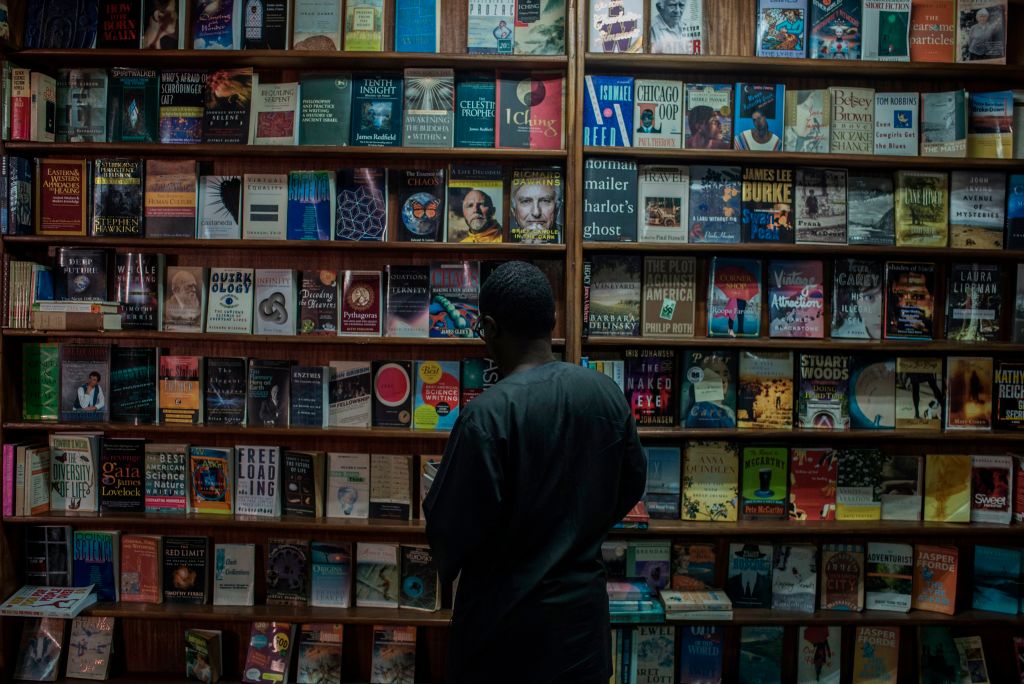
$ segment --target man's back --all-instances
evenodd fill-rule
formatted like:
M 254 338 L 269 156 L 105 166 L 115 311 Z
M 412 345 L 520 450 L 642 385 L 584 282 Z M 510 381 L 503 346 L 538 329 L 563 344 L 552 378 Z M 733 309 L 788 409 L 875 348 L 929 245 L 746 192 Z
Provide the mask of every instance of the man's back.
M 609 527 L 627 512 L 644 491 L 646 464 L 628 407 L 620 389 L 608 377 L 576 366 L 553 362 L 511 375 L 468 405 L 453 433 L 439 473 L 425 505 L 430 540 L 446 580 L 461 572 L 452 629 L 452 682 L 489 681 L 596 681 L 608 675 L 608 613 L 599 548 Z

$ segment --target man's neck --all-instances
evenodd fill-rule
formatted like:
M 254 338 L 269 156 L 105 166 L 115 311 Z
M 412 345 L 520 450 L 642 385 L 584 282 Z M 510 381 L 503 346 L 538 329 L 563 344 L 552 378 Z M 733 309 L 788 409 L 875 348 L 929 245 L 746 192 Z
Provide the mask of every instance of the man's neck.
M 526 371 L 553 361 L 553 353 L 550 337 L 538 339 L 522 339 L 511 352 L 496 360 L 502 376 L 507 377 L 516 373 Z

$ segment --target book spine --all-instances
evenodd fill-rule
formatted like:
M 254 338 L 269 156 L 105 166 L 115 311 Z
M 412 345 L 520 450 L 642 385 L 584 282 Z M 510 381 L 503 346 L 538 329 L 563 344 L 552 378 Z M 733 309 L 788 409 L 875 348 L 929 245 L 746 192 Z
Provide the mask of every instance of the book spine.
M 12 69 L 12 87 L 10 95 L 11 124 L 10 139 L 16 141 L 26 141 L 31 140 L 31 93 L 29 85 L 29 69 Z
M 21 449 L 20 453 L 15 449 L 16 455 L 14 461 L 14 499 L 13 514 L 24 515 L 26 508 L 26 495 L 25 486 L 28 467 L 25 449 Z
M 3 517 L 9 517 L 13 515 L 14 505 L 14 448 L 13 444 L 3 444 L 2 477 L 3 493 L 2 510 Z
M 590 304 L 592 261 L 586 260 L 583 265 L 583 271 L 582 316 L 581 335 L 583 339 L 588 339 L 590 330 Z

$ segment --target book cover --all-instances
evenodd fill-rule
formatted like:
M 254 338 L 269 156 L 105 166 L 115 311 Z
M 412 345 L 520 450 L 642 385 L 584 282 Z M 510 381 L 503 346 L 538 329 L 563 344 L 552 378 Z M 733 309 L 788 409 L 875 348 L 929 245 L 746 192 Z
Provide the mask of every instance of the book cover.
M 34 181 L 35 165 L 33 160 L 8 155 L 8 172 L 5 180 L 7 192 L 7 211 L 0 213 L 1 218 L 5 212 L 8 218 L 7 234 L 14 235 L 30 235 L 35 233 L 34 215 Z
M 329 145 L 344 146 L 349 144 L 350 137 L 351 105 L 353 88 L 351 72 L 310 72 L 301 75 L 299 87 L 298 120 L 298 145 Z
M 854 645 L 853 672 L 854 680 L 865 684 L 896 684 L 898 671 L 900 632 L 898 627 L 858 626 L 855 631 Z
M 594 254 L 590 293 L 589 334 L 594 337 L 607 336 L 639 336 L 640 328 L 642 293 L 641 286 L 641 256 Z
M 106 421 L 109 417 L 109 408 L 107 399 L 109 392 L 110 359 L 108 346 L 60 344 L 61 383 L 60 420 L 65 422 L 88 421 Z
M 355 603 L 358 607 L 385 607 L 396 608 L 398 604 L 399 586 L 398 551 L 397 544 L 365 542 L 360 542 L 356 548 Z
M 1013 332 L 1012 337 L 1013 341 L 1018 342 L 1024 339 L 1024 264 L 1018 264 L 1017 270 L 1016 293 L 1013 314 Z
M 254 83 L 252 95 L 252 103 L 249 128 L 249 144 L 264 145 L 298 145 L 298 130 L 299 118 L 298 114 L 300 86 L 296 81 L 288 83 Z
M 910 42 L 909 38 L 911 19 L 911 0 L 864 0 L 862 6 L 862 59 L 874 61 L 892 61 L 905 62 L 910 61 Z
M 658 148 L 665 149 L 682 147 L 683 84 L 679 81 L 644 79 L 636 79 L 634 84 L 633 139 L 633 146 L 643 148 Z
M 160 74 L 159 142 L 166 144 L 184 144 L 199 143 L 203 141 L 205 94 L 207 83 L 207 75 L 206 71 L 164 70 Z
M 1006 174 L 982 171 L 953 171 L 950 178 L 949 241 L 951 247 L 973 249 L 1002 249 L 1005 220 L 1006 192 Z
M 206 49 L 215 50 L 234 50 L 241 49 L 242 21 L 242 2 L 238 0 L 219 0 L 215 2 L 195 2 L 193 16 L 193 49 L 200 50 Z
M 584 145 L 589 146 L 622 147 L 630 147 L 632 142 L 634 77 L 615 75 L 586 75 L 584 81 L 585 94 L 584 105 Z M 460 97 L 460 108 L 463 101 Z
M 288 174 L 244 174 L 243 179 L 244 192 L 243 229 L 242 237 L 246 239 L 263 240 L 284 240 L 287 236 L 288 194 L 289 178 Z
M 644 53 L 645 0 L 610 0 L 605 2 L 596 2 L 590 7 L 588 52 L 596 53 Z
M 335 211 L 336 217 L 334 240 L 361 241 L 383 241 L 387 239 L 388 216 L 388 172 L 386 168 L 361 167 L 338 170 L 336 186 L 337 196 Z
M 701 166 L 690 166 L 690 190 L 689 243 L 737 243 L 741 241 L 741 167 Z
M 676 541 L 672 547 L 672 570 L 671 589 L 682 591 L 702 591 L 711 589 L 715 585 L 716 569 L 716 544 L 692 544 Z
M 918 628 L 919 661 L 921 669 L 920 676 L 922 681 L 935 681 L 950 677 L 955 681 L 974 681 L 967 670 L 966 662 L 958 651 L 957 645 L 948 627 L 923 626 Z
M 758 337 L 760 332 L 761 304 L 761 261 L 754 259 L 738 259 L 714 256 L 711 265 L 707 303 L 708 337 Z
M 769 337 L 780 338 L 823 338 L 825 330 L 824 307 L 823 265 L 821 261 L 793 261 L 771 260 L 768 267 L 769 291 Z
M 455 100 L 457 104 L 455 114 L 454 147 L 472 147 L 493 148 L 495 143 L 496 101 L 496 82 L 493 73 L 480 72 L 457 73 L 455 81 Z M 478 7 L 486 7 L 488 3 L 480 2 L 472 4 L 470 11 Z M 629 111 L 631 116 L 631 99 L 632 89 L 630 85 L 629 94 Z
M 880 262 L 851 259 L 840 259 L 835 262 L 833 270 L 833 293 L 831 334 L 832 338 L 853 339 L 880 339 L 882 331 L 882 286 L 883 270 Z
M 56 138 L 57 122 L 58 117 L 57 106 L 57 83 L 54 78 L 38 71 L 33 71 L 30 76 L 31 92 L 29 115 L 31 138 L 32 142 L 54 142 Z
M 699 0 L 686 3 L 681 9 L 655 2 L 650 2 L 650 11 L 649 52 L 656 54 L 669 54 L 698 55 L 707 53 L 707 30 L 704 19 L 703 2 Z
M 302 517 L 322 517 L 324 510 L 323 502 L 324 480 L 324 452 L 308 451 L 284 451 L 281 476 L 282 488 L 282 505 L 284 515 Z
M 738 428 L 792 430 L 794 401 L 793 370 L 793 352 L 776 352 L 740 351 L 739 380 L 737 404 Z
M 767 151 L 781 151 L 783 146 L 785 99 L 785 85 L 738 83 L 735 86 L 735 96 L 736 110 L 733 129 L 734 135 L 733 148 L 740 150 Z M 799 2 L 802 0 L 759 0 L 763 2 Z
M 120 601 L 125 602 L 135 602 L 157 604 L 162 603 L 162 576 L 163 562 L 162 539 L 159 535 L 125 534 L 121 538 L 120 563 Z
M 73 586 L 80 587 L 94 584 L 98 601 L 119 602 L 120 577 L 118 572 L 120 549 L 120 531 L 76 530 L 73 539 Z
M 867 545 L 865 589 L 865 608 L 869 610 L 882 610 L 902 612 L 909 612 L 911 605 L 914 556 L 913 546 L 906 544 L 902 544 L 869 542 Z
M 58 236 L 86 236 L 88 205 L 89 161 L 82 159 L 36 158 L 34 207 L 36 234 Z
M 807 35 L 808 5 L 807 0 L 757 0 L 756 56 L 760 57 L 805 58 L 807 49 Z
M 410 147 L 428 147 L 451 148 L 454 143 L 455 102 L 455 78 L 453 69 L 431 69 L 409 68 L 404 71 L 404 96 L 403 145 Z
M 686 445 L 683 462 L 682 519 L 731 522 L 737 521 L 739 467 L 738 449 L 735 444 L 722 441 L 689 441 Z
M 500 168 L 482 166 L 453 164 L 450 169 L 447 187 L 447 210 L 445 226 L 445 241 L 452 243 L 491 243 L 504 241 L 502 224 L 505 214 L 503 173 Z
M 146 238 L 173 238 L 190 239 L 195 237 L 197 209 L 197 163 L 191 160 L 156 159 L 146 159 L 144 197 L 144 217 Z
M 371 662 L 371 683 L 393 682 L 397 684 L 410 684 L 414 681 L 416 654 L 416 628 L 412 626 L 384 626 L 376 625 L 373 629 L 373 646 Z
M 888 155 L 917 156 L 919 151 L 919 93 L 912 92 L 883 93 L 878 91 L 875 95 L 875 106 L 874 123 L 875 127 L 874 148 L 874 155 Z
M 971 456 L 972 463 L 971 504 L 970 522 L 983 522 L 1003 524 L 1010 524 L 1012 515 L 1014 463 L 1011 455 L 980 455 L 976 454 Z
M 26 528 L 24 551 L 25 565 L 25 582 L 36 586 L 57 587 L 69 587 L 72 583 L 72 530 L 70 526 L 60 525 L 34 525 Z
M 741 514 L 744 519 L 782 519 L 787 517 L 788 485 L 788 449 L 784 447 L 742 447 Z
M 65 634 L 65 620 L 60 618 L 34 618 L 23 621 L 18 653 L 18 657 L 14 662 L 14 677 L 21 680 L 38 681 L 55 681 L 58 677 Z
M 161 323 L 160 309 L 163 298 L 163 283 L 161 277 L 164 265 L 163 256 L 159 254 L 130 252 L 115 254 L 115 278 L 116 300 L 121 308 L 121 329 L 157 330 Z
M 411 519 L 412 503 L 412 456 L 407 454 L 375 454 L 370 455 L 370 470 L 372 474 L 370 485 L 369 517 L 378 519 L 407 520 Z
M 205 332 L 213 333 L 251 334 L 254 291 L 253 279 L 254 269 L 218 268 L 211 268 L 209 272 L 209 288 Z
M 799 394 L 797 408 L 797 426 L 802 429 L 846 430 L 850 429 L 850 393 L 851 359 L 850 355 L 838 354 L 806 353 L 799 353 Z
M 430 283 L 429 278 L 429 267 L 410 265 L 388 265 L 387 274 L 385 335 L 391 337 L 426 337 L 429 326 Z
M 994 428 L 1006 430 L 1016 430 L 1024 427 L 1024 365 L 1016 362 L 999 360 L 995 362 L 994 383 L 995 406 L 994 421 Z
M 838 626 L 809 625 L 799 627 L 799 634 L 797 662 L 797 684 L 840 684 L 842 668 L 842 628 Z
M 796 175 L 795 220 L 795 242 L 799 244 L 847 244 L 847 172 L 843 169 L 799 168 Z
M 955 17 L 956 5 L 955 0 L 912 0 L 911 8 L 910 41 L 910 58 L 912 62 L 936 62 L 949 63 L 955 61 L 956 31 L 957 26 Z
M 953 637 L 959 655 L 962 676 L 967 677 L 972 681 L 985 682 L 989 681 L 988 668 L 986 664 L 981 638 L 977 636 Z
M 108 75 L 105 69 L 76 69 L 58 69 L 57 86 L 57 114 L 55 140 L 59 142 L 107 142 L 107 132 Z
M 144 495 L 144 511 L 158 513 L 173 512 L 184 513 L 188 506 L 189 479 L 190 468 L 188 462 L 187 446 L 183 444 L 161 444 L 147 443 L 145 448 L 144 477 L 145 484 Z
M 102 249 L 71 247 L 56 247 L 56 281 L 55 294 L 59 300 L 106 302 L 111 300 L 108 281 L 109 251 Z
M 244 425 L 246 416 L 246 362 L 245 358 L 227 357 L 207 357 L 205 361 L 204 386 L 204 407 L 203 414 L 205 423 L 211 425 Z
M 957 263 L 950 266 L 946 294 L 946 339 L 960 341 L 993 341 L 999 339 L 1002 314 L 999 267 L 991 264 L 965 264 Z
M 990 430 L 992 425 L 992 399 L 993 361 L 991 357 L 949 356 L 946 360 L 946 391 L 945 430 Z
M 564 77 L 561 73 L 538 71 L 498 71 L 496 75 L 496 124 L 495 148 L 556 150 L 564 147 L 564 131 L 563 126 L 565 87 Z
M 78 616 L 73 619 L 71 628 L 70 645 L 66 667 L 66 674 L 69 678 L 90 679 L 107 679 L 110 666 L 110 658 L 113 648 L 114 617 L 96 617 Z
M 29 421 L 57 421 L 59 413 L 60 393 L 60 363 L 59 344 L 54 342 L 42 342 L 40 343 L 27 343 L 22 346 L 22 418 Z
M 1008 159 L 1013 157 L 1013 137 L 1012 133 L 1013 105 L 1012 91 L 1004 90 L 992 92 L 971 92 L 968 101 L 969 109 L 967 142 L 968 156 L 974 158 Z
M 865 588 L 864 573 L 865 556 L 863 546 L 858 544 L 824 544 L 821 551 L 820 609 L 825 610 L 834 610 L 860 612 L 864 606 L 864 592 Z
M 794 243 L 795 239 L 793 203 L 793 169 L 774 167 L 744 167 L 742 175 L 742 212 L 741 225 L 743 242 L 761 242 Z
M 95 47 L 99 49 L 138 49 L 140 44 L 140 21 L 142 14 L 142 4 L 140 0 L 130 0 L 126 2 L 109 0 L 98 3 L 98 16 L 96 24 L 96 34 Z
M 291 367 L 290 388 L 289 424 L 296 427 L 328 427 L 330 369 L 325 366 L 302 366 L 296 365 Z
M 838 460 L 836 497 L 837 503 L 836 519 L 841 521 L 850 520 L 881 520 L 881 499 L 882 475 L 886 458 L 877 448 L 846 448 L 837 450 L 836 456 Z
M 688 351 L 685 356 L 682 377 L 681 406 L 680 411 L 682 426 L 686 428 L 732 428 L 736 426 L 736 401 L 738 370 L 736 351 Z
M 481 281 L 478 261 L 466 261 L 459 263 L 444 263 L 432 262 L 430 268 L 430 326 L 428 336 L 432 338 L 471 338 L 475 336 L 473 327 L 479 317 L 479 293 Z
M 564 220 L 563 194 L 564 180 L 561 167 L 521 168 L 513 168 L 510 183 L 509 242 L 529 244 L 556 244 L 562 242 L 562 232 Z
M 637 166 L 634 160 L 589 158 L 584 161 L 583 236 L 584 241 L 605 242 L 635 242 L 637 238 Z
M 142 33 L 141 48 L 146 49 L 158 49 L 167 50 L 182 49 L 185 32 L 184 24 L 186 13 L 184 4 L 179 0 L 171 0 L 167 3 L 162 0 L 144 0 L 143 7 Z
M 675 387 L 674 351 L 669 349 L 641 349 L 631 348 L 625 350 L 625 375 L 624 392 L 637 425 L 666 427 L 678 424 L 676 392 Z
M 254 602 L 255 568 L 255 544 L 219 544 L 214 545 L 213 605 L 252 606 Z
M 725 589 L 735 608 L 771 608 L 772 588 L 773 549 L 771 544 L 730 543 L 727 577 Z
M 680 629 L 679 682 L 712 682 L 721 681 L 723 665 L 723 628 L 709 625 L 683 625 Z
M 334 231 L 336 194 L 335 175 L 332 171 L 291 171 L 288 175 L 286 227 L 286 237 L 290 240 L 331 240 Z
M 1006 195 L 1007 201 L 1005 210 L 1006 224 L 1006 238 L 1005 245 L 1007 249 L 1020 249 L 1024 244 L 1024 174 L 1011 174 L 1008 178 L 1008 183 Z
M 469 5 L 467 33 L 467 53 L 472 54 L 513 54 L 514 19 L 516 4 L 513 0 L 483 0 Z
M 387 427 L 410 428 L 412 419 L 412 396 L 413 392 L 412 365 L 411 361 L 374 361 L 372 365 L 373 387 L 373 405 L 372 423 L 373 427 Z
M 1020 595 L 1020 554 L 1018 549 L 994 547 L 979 544 L 974 547 L 974 565 L 972 607 L 976 610 L 988 611 L 1009 614 L 1016 614 Z
M 817 547 L 807 544 L 776 544 L 774 550 L 772 601 L 772 610 L 814 613 L 817 593 Z
M 836 516 L 837 458 L 836 452 L 830 449 L 793 447 L 790 452 L 789 475 L 790 479 L 788 513 L 790 520 L 834 520 Z
M 103 440 L 97 476 L 98 482 L 99 511 L 104 512 L 125 512 L 140 513 L 144 512 L 144 492 L 145 440 L 133 438 L 118 438 L 108 437 Z
M 898 357 L 896 363 L 896 429 L 913 429 L 940 430 L 942 426 L 945 397 L 942 372 L 943 366 L 943 358 Z
M 320 270 L 303 270 L 299 277 L 300 288 L 299 293 L 299 335 L 336 335 L 338 328 L 338 290 L 337 275 L 336 271 Z
M 207 558 L 209 551 L 209 538 L 200 536 L 187 536 L 183 537 L 165 536 L 163 540 L 163 593 L 165 602 L 170 603 L 205 604 L 207 599 L 208 583 L 208 573 Z
M 192 446 L 189 450 L 189 508 L 191 512 L 231 515 L 234 508 L 233 504 L 234 454 L 232 448 L 202 447 Z
M 885 335 L 885 339 L 910 339 L 931 340 L 934 334 L 935 294 L 935 264 L 916 262 L 895 262 L 891 261 L 886 263 Z
M 292 43 L 290 48 L 297 50 L 337 51 L 342 49 L 342 4 L 331 0 L 296 0 L 294 7 Z
M 235 446 L 236 461 L 235 471 L 235 500 L 234 511 L 236 515 L 276 517 L 281 515 L 281 456 L 279 447 L 259 446 Z
M 958 560 L 958 547 L 931 546 L 927 545 L 915 545 L 912 604 L 913 609 L 937 612 L 954 615 L 956 601 L 956 583 Z
M 645 256 L 644 263 L 642 325 L 641 336 L 668 337 L 672 338 L 692 337 L 694 333 L 696 286 L 696 261 L 694 257 L 675 257 Z
M 398 172 L 398 204 L 400 208 L 401 226 L 398 236 L 400 241 L 419 242 L 437 242 L 442 240 L 445 217 L 445 169 L 435 169 L 433 170 L 406 170 Z
M 710 84 L 688 83 L 684 85 L 685 103 L 684 119 L 685 129 L 683 146 L 687 149 L 731 149 L 733 142 L 733 87 L 729 84 Z
M 830 152 L 837 154 L 872 154 L 874 150 L 874 89 L 858 87 L 830 87 L 831 105 L 830 130 Z M 872 3 L 877 0 L 865 0 Z
M 242 21 L 242 49 L 266 49 L 283 50 L 289 48 L 290 10 L 289 4 L 284 0 L 263 0 L 259 3 L 250 3 L 244 6 Z
M 204 112 L 202 128 L 202 143 L 247 144 L 249 137 L 250 111 L 252 102 L 253 72 L 251 67 L 232 69 L 224 69 L 210 72 L 207 77 L 204 98 Z
M 398 0 L 395 9 L 394 48 L 396 52 L 433 53 L 439 52 L 440 42 L 440 10 L 437 0 Z
M 689 168 L 684 166 L 642 165 L 638 168 L 637 229 L 637 239 L 641 242 L 657 242 L 684 243 L 688 241 L 689 193 Z
M 790 90 L 786 92 L 785 107 L 784 149 L 788 151 L 810 153 L 829 153 L 831 102 L 827 88 L 813 90 Z M 830 3 L 834 7 L 841 8 L 843 3 Z M 812 6 L 816 8 L 823 3 L 815 2 Z
M 399 598 L 399 606 L 416 610 L 433 611 L 439 610 L 441 603 L 440 581 L 429 546 L 409 546 L 403 545 L 399 547 L 401 588 Z
M 363 76 L 354 78 L 352 82 L 351 144 L 357 146 L 398 146 L 402 144 L 403 96 L 403 79 L 400 75 L 383 73 L 375 77 Z
M 972 457 L 968 455 L 929 454 L 926 459 L 924 495 L 924 520 L 935 522 L 957 522 L 968 523 L 971 519 L 971 493 Z
M 416 361 L 414 367 L 415 379 L 415 398 L 413 404 L 413 428 L 428 430 L 451 430 L 458 418 L 460 397 L 459 388 L 459 362 L 447 361 Z
M 190 628 L 185 630 L 184 638 L 185 642 L 185 651 L 186 679 L 200 681 L 218 682 L 221 676 L 223 655 L 222 650 L 222 630 L 207 630 Z
M 638 540 L 628 542 L 626 553 L 626 576 L 630 578 L 636 578 L 637 582 L 646 583 L 648 589 L 657 590 L 666 588 L 670 580 L 670 557 L 671 553 L 670 544 L 667 540 Z
M 644 449 L 648 460 L 647 485 L 643 500 L 652 519 L 665 519 L 676 520 L 680 518 L 680 474 L 681 466 L 680 449 L 676 447 L 664 447 L 648 446 Z
M 340 680 L 342 668 L 343 624 L 313 623 L 315 624 L 302 624 L 299 638 L 296 680 L 298 684 L 321 684 Z
M 383 50 L 383 37 L 382 28 L 384 9 L 382 0 L 350 0 L 345 6 L 344 40 L 344 51 L 362 51 L 379 52 Z
M 327 453 L 326 518 L 344 518 L 367 519 L 369 514 L 370 486 L 370 463 L 369 454 Z
M 290 369 L 293 362 L 286 360 L 271 360 L 250 358 L 248 369 L 247 402 L 247 423 L 252 426 L 275 427 L 285 427 L 289 426 L 290 386 Z
M 956 62 L 976 62 L 998 64 L 1005 64 L 1007 3 L 1003 0 L 957 0 L 957 41 Z
M 350 606 L 350 598 L 352 575 L 353 551 L 351 542 L 331 543 L 314 541 L 311 545 L 311 589 L 310 604 L 315 607 L 329 607 L 346 608 Z
M 967 105 L 969 94 L 964 90 L 921 94 L 921 129 L 920 156 L 965 157 L 967 153 Z M 952 8 L 952 0 L 939 0 Z M 915 9 L 920 3 L 914 2 Z
M 881 520 L 905 520 L 914 521 L 921 520 L 922 510 L 922 497 L 924 486 L 924 456 L 917 454 L 888 454 L 884 460 L 881 475 Z
M 254 334 L 271 335 L 295 335 L 297 331 L 296 321 L 298 317 L 297 302 L 298 287 L 296 271 L 289 269 L 256 269 L 254 279 L 255 288 L 254 301 L 253 328 Z
M 310 556 L 310 546 L 308 541 L 292 539 L 267 539 L 266 569 L 267 605 L 307 606 L 309 598 Z
M 848 0 L 812 0 L 809 10 L 808 47 L 808 56 L 815 59 L 842 59 L 859 60 L 861 55 L 861 9 L 860 2 Z
M 284 622 L 252 622 L 246 658 L 241 681 L 247 684 L 263 684 L 269 681 L 287 682 L 294 643 L 296 625 Z

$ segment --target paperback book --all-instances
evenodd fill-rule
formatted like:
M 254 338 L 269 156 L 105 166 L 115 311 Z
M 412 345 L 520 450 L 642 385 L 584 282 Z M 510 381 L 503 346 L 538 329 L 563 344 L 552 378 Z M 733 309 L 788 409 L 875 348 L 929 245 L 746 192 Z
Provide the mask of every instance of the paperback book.
M 736 424 L 736 403 L 738 372 L 738 361 L 735 351 L 687 351 L 683 360 L 680 415 L 682 426 L 688 428 L 734 428 Z
M 823 265 L 821 261 L 792 261 L 772 260 L 768 266 L 769 292 L 769 338 L 823 338 L 825 329 L 823 279 Z
M 715 84 L 687 83 L 684 87 L 685 102 L 684 119 L 684 147 L 688 149 L 732 149 L 733 99 L 733 87 L 728 84 Z
M 793 423 L 794 393 L 793 352 L 781 352 L 741 351 L 739 363 L 739 382 L 737 400 L 737 427 L 741 429 L 760 429 L 791 430 Z

